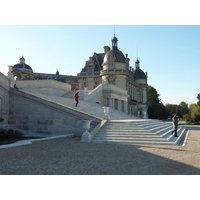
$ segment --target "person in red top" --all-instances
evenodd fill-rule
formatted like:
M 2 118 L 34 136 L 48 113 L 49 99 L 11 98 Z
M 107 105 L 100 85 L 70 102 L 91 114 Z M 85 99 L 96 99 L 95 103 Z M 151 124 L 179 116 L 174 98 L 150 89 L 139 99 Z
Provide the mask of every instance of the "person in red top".
M 79 102 L 79 95 L 78 97 L 79 92 L 76 92 L 74 95 L 74 101 L 76 101 L 75 107 L 77 107 L 77 106 Z

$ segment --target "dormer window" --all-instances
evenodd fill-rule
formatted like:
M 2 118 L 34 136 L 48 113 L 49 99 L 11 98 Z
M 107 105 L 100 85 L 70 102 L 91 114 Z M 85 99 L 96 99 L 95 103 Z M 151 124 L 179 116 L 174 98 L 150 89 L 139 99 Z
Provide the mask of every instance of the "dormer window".
M 88 73 L 94 73 L 94 66 L 88 66 Z
M 109 64 L 109 69 L 114 69 L 114 61 L 110 61 Z

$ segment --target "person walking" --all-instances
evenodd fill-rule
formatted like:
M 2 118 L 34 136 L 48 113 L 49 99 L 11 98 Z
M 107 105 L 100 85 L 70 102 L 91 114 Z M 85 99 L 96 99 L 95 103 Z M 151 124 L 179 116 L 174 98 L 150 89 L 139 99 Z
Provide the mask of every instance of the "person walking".
M 80 92 L 76 92 L 74 95 L 74 101 L 76 101 L 75 107 L 77 107 L 79 102 L 79 95 L 78 97 L 79 93 Z
M 178 116 L 176 113 L 172 119 L 173 123 L 173 130 L 171 132 L 172 135 L 175 131 L 175 135 L 173 136 L 178 137 L 177 132 L 178 127 L 178 123 L 179 119 L 178 121 Z

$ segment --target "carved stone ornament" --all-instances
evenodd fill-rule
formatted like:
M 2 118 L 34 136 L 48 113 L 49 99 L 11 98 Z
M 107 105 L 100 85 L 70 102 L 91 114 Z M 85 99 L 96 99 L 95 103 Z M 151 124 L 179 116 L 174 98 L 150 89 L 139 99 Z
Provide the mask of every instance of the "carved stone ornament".
M 107 79 L 110 85 L 111 84 L 115 84 L 115 82 L 116 76 L 112 74 L 113 75 L 109 75 L 107 78 Z

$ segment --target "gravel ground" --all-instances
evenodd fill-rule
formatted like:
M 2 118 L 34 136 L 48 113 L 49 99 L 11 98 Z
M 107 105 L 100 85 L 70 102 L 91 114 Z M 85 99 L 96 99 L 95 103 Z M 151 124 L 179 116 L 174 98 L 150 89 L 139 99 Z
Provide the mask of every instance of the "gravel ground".
M 144 175 L 176 175 L 181 174 L 200 175 L 200 126 L 190 126 L 190 133 L 187 142 L 185 146 L 148 146 L 130 145 L 108 144 L 100 144 L 84 143 L 80 142 L 80 138 L 63 138 L 33 142 L 33 144 L 5 149 L 0 149 L 0 174 L 3 175 Z

